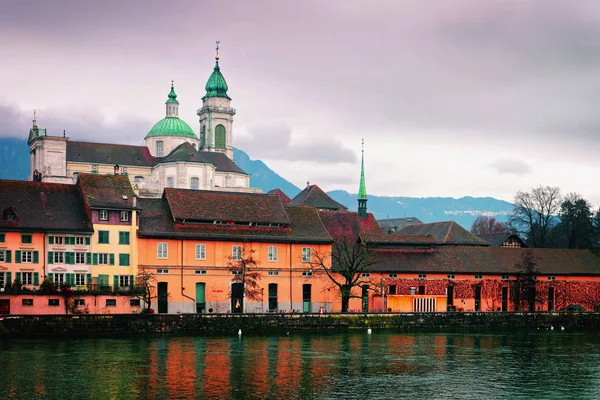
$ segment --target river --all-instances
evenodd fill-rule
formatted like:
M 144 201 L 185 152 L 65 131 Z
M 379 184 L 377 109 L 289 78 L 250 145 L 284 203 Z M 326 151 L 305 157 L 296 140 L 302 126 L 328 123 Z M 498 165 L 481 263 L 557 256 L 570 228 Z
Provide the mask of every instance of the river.
M 600 335 L 553 331 L 490 334 L 407 334 L 384 332 L 317 335 L 299 334 L 264 336 L 199 337 L 181 336 L 148 337 L 116 339 L 96 338 L 35 340 L 15 339 L 0 339 L 0 399 L 227 399 L 231 398 L 318 399 L 600 399 Z

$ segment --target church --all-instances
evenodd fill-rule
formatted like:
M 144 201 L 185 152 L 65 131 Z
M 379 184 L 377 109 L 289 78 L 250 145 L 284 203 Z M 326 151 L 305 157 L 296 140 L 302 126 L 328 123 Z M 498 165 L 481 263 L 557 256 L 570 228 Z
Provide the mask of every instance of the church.
M 49 136 L 45 130 L 38 127 L 35 117 L 29 133 L 28 144 L 30 148 L 30 181 L 76 184 L 79 174 L 87 173 L 109 175 L 127 175 L 137 195 L 141 197 L 161 197 L 164 188 L 260 193 L 259 189 L 250 189 L 250 175 L 235 164 L 233 157 L 233 120 L 236 110 L 232 108 L 226 81 L 220 70 L 218 48 L 214 68 L 205 86 L 206 93 L 202 98 L 202 105 L 197 112 L 200 136 L 178 116 L 179 103 L 173 81 L 166 102 L 166 115 L 149 130 L 145 137 L 143 146 L 75 141 L 64 136 Z

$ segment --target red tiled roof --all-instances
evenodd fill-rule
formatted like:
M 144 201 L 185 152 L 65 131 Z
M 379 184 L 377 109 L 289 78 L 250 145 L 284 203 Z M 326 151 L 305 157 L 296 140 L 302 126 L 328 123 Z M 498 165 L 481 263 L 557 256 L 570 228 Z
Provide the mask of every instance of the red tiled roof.
M 340 238 L 344 237 L 353 242 L 357 242 L 361 235 L 379 236 L 383 234 L 373 215 L 369 212 L 366 219 L 361 219 L 358 213 L 354 212 L 334 211 L 319 211 L 319 215 L 326 229 L 333 238 Z
M 480 247 L 444 246 L 429 254 L 420 254 L 385 252 L 377 252 L 377 263 L 369 269 L 374 272 L 419 273 L 438 273 L 499 274 L 514 274 L 520 272 L 517 266 L 521 260 L 521 254 L 527 249 Z M 531 249 L 536 257 L 539 273 L 545 275 L 600 275 L 600 257 L 587 250 L 549 249 Z
M 21 181 L 0 180 L 0 230 L 55 231 L 70 231 L 93 232 L 92 225 L 87 214 L 78 188 L 74 185 Z M 13 221 L 6 221 L 5 212 L 9 209 L 14 210 L 17 218 Z
M 440 222 L 421 224 L 408 225 L 401 229 L 399 233 L 402 234 L 410 234 L 431 235 L 436 238 L 438 244 L 457 245 L 482 246 L 489 246 L 489 243 L 488 243 L 474 235 L 453 221 L 446 221 L 444 222 Z
M 140 224 L 139 237 L 153 237 L 239 241 L 253 241 L 291 243 L 331 243 L 331 239 L 324 227 L 314 207 L 283 207 L 289 220 L 289 225 L 282 227 L 254 226 L 244 225 L 224 225 L 189 223 L 175 223 L 166 199 L 140 199 L 139 204 L 143 211 L 140 218 Z
M 380 235 L 361 235 L 361 240 L 366 243 L 381 244 L 436 244 L 437 242 L 433 236 L 429 235 L 416 235 L 394 234 L 382 234 Z
M 312 206 L 320 210 L 346 210 L 348 208 L 334 200 L 316 185 L 309 185 L 307 187 L 291 200 L 290 205 L 297 205 Z
M 78 182 L 86 202 L 90 208 L 105 208 L 126 210 L 133 209 L 133 200 L 135 196 L 128 177 L 124 175 L 80 174 Z
M 272 195 L 276 195 L 280 200 L 283 204 L 288 204 L 292 201 L 291 200 L 284 192 L 277 188 L 278 189 L 273 189 L 268 192 L 267 193 L 267 194 Z
M 502 233 L 491 234 L 477 235 L 477 237 L 489 243 L 493 247 L 499 247 L 506 241 L 510 238 L 514 242 L 520 243 L 522 247 L 527 247 L 526 243 L 516 234 L 509 231 L 501 232 Z
M 166 188 L 164 193 L 174 220 L 179 221 L 185 220 L 190 221 L 216 221 L 240 223 L 289 224 L 289 219 L 278 197 L 264 194 L 242 193 L 190 190 Z
M 82 162 L 96 164 L 118 164 L 122 166 L 134 166 L 151 167 L 155 162 L 153 157 L 146 146 L 134 146 L 128 145 L 73 141 L 69 140 L 67 143 L 66 160 L 73 162 Z

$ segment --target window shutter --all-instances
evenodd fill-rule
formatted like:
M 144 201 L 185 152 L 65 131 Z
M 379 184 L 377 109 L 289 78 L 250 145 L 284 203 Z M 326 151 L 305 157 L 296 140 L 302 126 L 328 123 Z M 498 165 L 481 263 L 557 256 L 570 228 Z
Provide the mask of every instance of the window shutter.
M 131 275 L 129 277 L 129 285 L 130 287 L 134 287 L 134 277 L 135 276 Z
M 21 272 L 16 272 L 16 276 L 15 280 L 16 280 L 22 283 L 21 276 Z
M 93 253 L 93 265 L 98 265 L 98 253 Z
M 16 250 L 15 253 L 15 262 L 17 263 L 21 263 L 21 252 L 20 250 Z
M 34 284 L 35 286 L 39 286 L 39 274 L 38 272 L 34 272 L 33 276 L 34 278 Z
M 75 264 L 75 254 L 74 252 L 70 252 L 69 254 L 69 258 L 70 264 Z
M 49 236 L 49 244 L 54 244 L 54 236 Z
M 33 263 L 39 263 L 39 252 L 37 251 L 33 251 Z
M 75 237 L 70 237 L 70 243 L 71 245 L 75 245 Z
M 5 285 L 10 284 L 12 284 L 12 273 L 10 272 L 6 272 L 5 275 L 6 278 Z
M 110 261 L 109 260 L 109 265 L 114 265 L 115 263 L 115 257 L 114 253 L 110 253 L 109 255 Z
M 105 286 L 109 285 L 108 284 L 108 275 L 100 275 L 98 276 L 100 285 Z
M 68 275 L 67 273 L 68 283 L 72 286 L 74 286 L 75 282 L 75 274 L 73 273 L 69 273 Z
M 86 276 L 86 284 L 91 284 L 92 282 L 92 275 L 91 273 L 87 273 Z
M 48 264 L 52 264 L 54 263 L 53 252 L 48 252 Z
M 5 254 L 6 254 L 6 263 L 11 263 L 12 261 L 12 254 L 11 250 L 7 250 Z
M 91 260 L 92 256 L 92 253 L 87 252 L 86 255 L 86 264 L 89 265 L 93 262 Z
M 85 239 L 85 243 L 86 245 L 90 245 L 90 237 L 86 237 Z
M 119 277 L 118 275 L 114 275 L 114 285 L 113 290 L 117 290 L 119 286 Z
M 48 279 L 52 281 L 54 281 L 54 274 L 52 273 L 48 273 Z

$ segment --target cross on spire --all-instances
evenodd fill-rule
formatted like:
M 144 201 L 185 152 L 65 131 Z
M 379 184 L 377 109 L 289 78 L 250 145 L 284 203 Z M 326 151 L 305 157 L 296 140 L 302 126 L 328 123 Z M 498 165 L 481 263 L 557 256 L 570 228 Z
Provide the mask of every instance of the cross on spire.
M 216 57 L 215 57 L 217 61 L 219 58 L 219 53 L 218 55 L 219 49 L 219 47 L 220 41 L 216 41 Z

